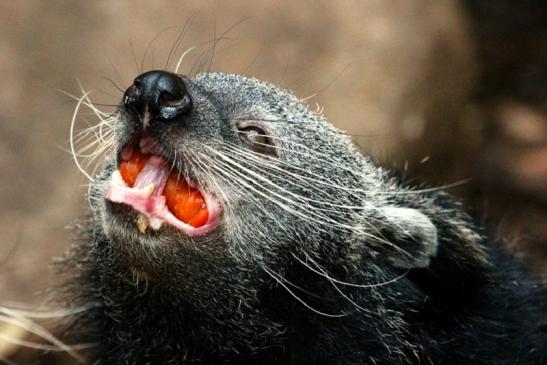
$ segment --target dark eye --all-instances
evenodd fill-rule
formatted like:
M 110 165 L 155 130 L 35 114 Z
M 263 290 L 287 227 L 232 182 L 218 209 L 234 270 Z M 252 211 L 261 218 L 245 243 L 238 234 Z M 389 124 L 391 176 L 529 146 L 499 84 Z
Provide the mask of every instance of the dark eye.
M 266 131 L 258 126 L 252 125 L 250 126 L 240 126 L 238 129 L 239 136 L 242 141 L 256 152 L 262 153 L 270 155 L 276 155 L 276 151 L 275 146 L 270 135 L 268 135 Z

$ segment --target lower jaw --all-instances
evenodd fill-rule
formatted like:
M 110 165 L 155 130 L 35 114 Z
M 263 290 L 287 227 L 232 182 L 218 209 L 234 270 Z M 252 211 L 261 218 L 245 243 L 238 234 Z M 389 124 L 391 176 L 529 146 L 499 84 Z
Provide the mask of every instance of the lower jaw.
M 176 228 L 166 224 L 157 230 L 149 229 L 144 233 L 139 232 L 134 226 L 139 214 L 126 205 L 106 201 L 101 214 L 103 222 L 100 232 L 106 240 L 103 245 L 105 257 L 110 263 L 119 267 L 129 281 L 137 279 L 163 285 L 180 284 L 181 277 L 188 281 L 205 266 L 229 256 L 224 242 L 221 226 L 208 234 L 195 238 L 180 234 Z

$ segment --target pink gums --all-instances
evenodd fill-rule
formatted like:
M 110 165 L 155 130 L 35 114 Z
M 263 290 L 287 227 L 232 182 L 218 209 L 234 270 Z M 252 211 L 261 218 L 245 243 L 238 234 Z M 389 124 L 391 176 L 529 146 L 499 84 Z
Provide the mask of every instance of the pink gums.
M 196 187 L 204 197 L 208 211 L 208 218 L 205 224 L 199 227 L 194 227 L 180 220 L 173 215 L 166 205 L 166 197 L 162 195 L 165 185 L 170 173 L 168 162 L 160 156 L 151 156 L 145 166 L 139 174 L 133 187 L 129 187 L 120 174 L 119 169 L 113 172 L 111 182 L 104 195 L 106 199 L 112 202 L 125 204 L 131 207 L 148 219 L 150 228 L 158 230 L 164 222 L 176 228 L 189 236 L 194 237 L 205 235 L 217 227 L 220 221 L 221 211 L 220 204 L 212 195 Z M 122 152 L 122 159 L 127 159 L 131 156 L 132 148 L 127 146 Z M 192 186 L 196 186 L 189 181 L 187 183 Z

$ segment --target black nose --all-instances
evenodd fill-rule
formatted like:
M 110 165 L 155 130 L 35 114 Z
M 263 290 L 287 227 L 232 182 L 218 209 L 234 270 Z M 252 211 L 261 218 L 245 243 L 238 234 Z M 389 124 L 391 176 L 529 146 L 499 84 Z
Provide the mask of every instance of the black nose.
M 127 108 L 144 116 L 145 111 L 150 113 L 151 119 L 158 118 L 166 120 L 170 120 L 180 115 L 188 112 L 192 106 L 192 101 L 188 93 L 184 80 L 176 74 L 163 71 L 149 71 L 139 76 L 135 79 L 133 84 L 126 92 L 124 98 L 124 104 Z

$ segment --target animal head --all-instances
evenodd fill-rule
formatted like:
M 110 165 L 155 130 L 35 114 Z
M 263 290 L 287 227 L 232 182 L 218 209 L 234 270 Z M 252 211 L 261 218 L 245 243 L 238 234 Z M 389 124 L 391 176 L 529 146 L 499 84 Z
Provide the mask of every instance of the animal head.
M 418 209 L 400 204 L 400 187 L 354 146 L 349 138 L 289 92 L 262 81 L 237 75 L 214 73 L 200 74 L 190 78 L 163 71 L 150 71 L 138 77 L 125 92 L 117 113 L 104 121 L 113 150 L 103 170 L 93 179 L 90 199 L 98 234 L 107 241 L 111 254 L 134 275 L 181 288 L 200 290 L 232 282 L 236 285 L 264 274 L 282 275 L 293 260 L 350 261 L 360 254 L 372 259 L 379 257 L 400 268 L 426 267 L 437 250 L 437 230 L 429 217 Z

